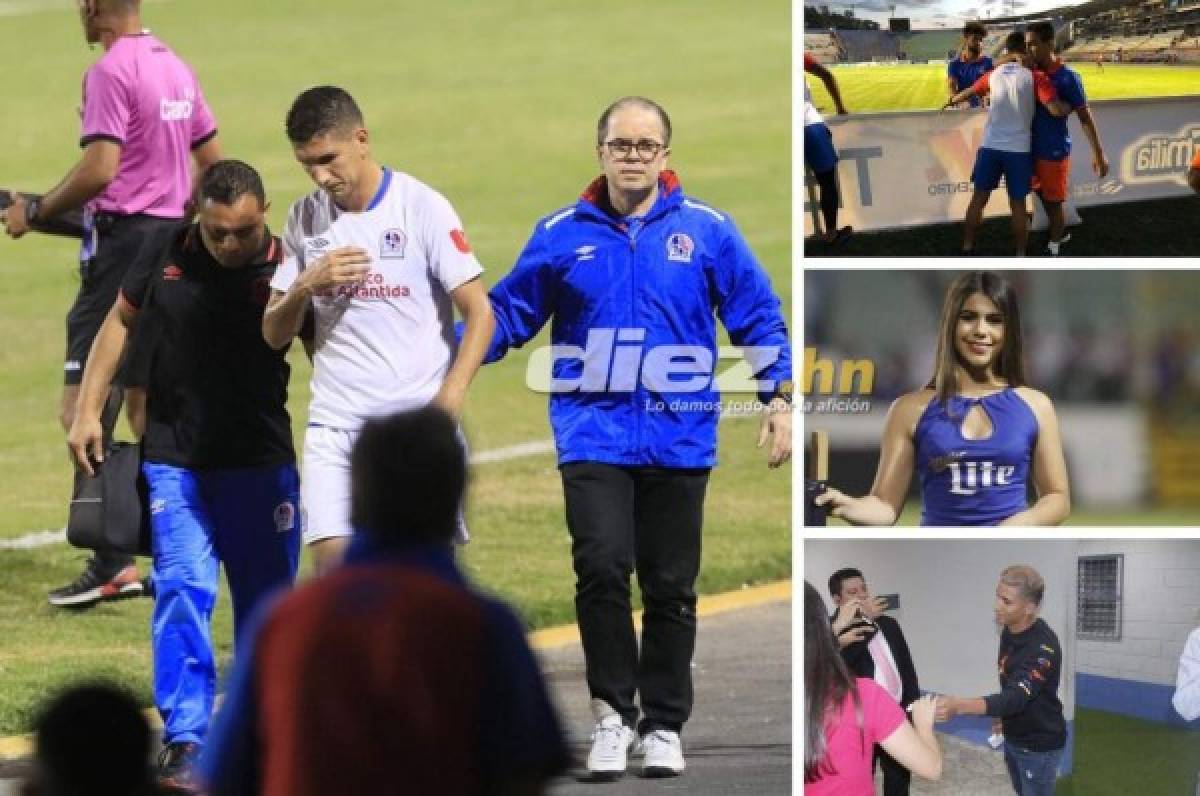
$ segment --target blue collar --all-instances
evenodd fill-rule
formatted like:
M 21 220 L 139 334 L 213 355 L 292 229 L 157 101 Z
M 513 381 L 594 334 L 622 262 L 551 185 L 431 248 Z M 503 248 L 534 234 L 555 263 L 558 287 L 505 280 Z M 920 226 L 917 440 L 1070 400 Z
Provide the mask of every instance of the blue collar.
M 368 212 L 374 209 L 379 205 L 386 194 L 390 185 L 392 175 L 392 171 L 386 167 L 382 167 L 383 177 L 380 185 L 376 193 L 370 201 L 364 212 Z

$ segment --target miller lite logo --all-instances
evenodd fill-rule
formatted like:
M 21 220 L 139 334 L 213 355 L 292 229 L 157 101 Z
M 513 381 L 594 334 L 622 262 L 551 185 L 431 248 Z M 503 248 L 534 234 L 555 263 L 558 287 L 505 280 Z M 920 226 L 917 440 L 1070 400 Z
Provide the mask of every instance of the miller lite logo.
M 999 466 L 989 461 L 978 462 L 974 461 L 955 461 L 947 463 L 946 468 L 950 471 L 951 477 L 950 493 L 960 495 L 976 495 L 979 489 L 1011 485 L 1016 466 Z
M 666 243 L 667 255 L 669 261 L 680 262 L 691 262 L 694 249 L 694 244 L 691 238 L 687 234 L 681 233 L 673 233 L 668 238 Z
M 380 251 L 379 255 L 381 259 L 403 259 L 407 238 L 405 234 L 401 229 L 395 228 L 386 229 L 382 234 L 380 244 Z

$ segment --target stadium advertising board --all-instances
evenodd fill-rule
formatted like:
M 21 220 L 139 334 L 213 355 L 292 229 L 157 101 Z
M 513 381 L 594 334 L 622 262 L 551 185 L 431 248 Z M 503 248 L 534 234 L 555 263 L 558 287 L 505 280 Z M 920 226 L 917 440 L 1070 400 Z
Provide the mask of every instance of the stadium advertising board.
M 840 221 L 863 231 L 962 221 L 972 190 L 970 174 L 983 133 L 985 111 L 866 113 L 827 120 L 840 158 L 839 173 L 843 206 Z M 1169 98 L 1113 100 L 1089 103 L 1098 125 L 1110 164 L 1108 177 L 1098 180 L 1091 167 L 1091 149 L 1075 115 L 1069 123 L 1074 144 L 1070 180 L 1070 203 L 1077 207 L 1128 202 L 1187 195 L 1186 171 L 1194 152 L 1200 148 L 1200 96 Z M 994 192 L 984 215 L 1006 215 L 1010 210 L 1003 189 Z M 813 232 L 813 189 L 805 197 L 805 234 Z

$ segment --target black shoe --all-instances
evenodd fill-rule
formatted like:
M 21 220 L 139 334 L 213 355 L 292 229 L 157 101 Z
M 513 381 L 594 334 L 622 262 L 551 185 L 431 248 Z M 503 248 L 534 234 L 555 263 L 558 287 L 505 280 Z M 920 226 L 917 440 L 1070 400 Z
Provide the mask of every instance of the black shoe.
M 159 787 L 185 793 L 199 793 L 199 785 L 195 770 L 201 751 L 200 745 L 192 742 L 174 742 L 165 745 L 159 754 L 157 778 Z
M 62 607 L 85 608 L 104 600 L 114 600 L 142 596 L 144 588 L 134 565 L 130 564 L 115 572 L 105 572 L 94 555 L 88 562 L 84 570 L 76 580 L 68 585 L 48 592 L 48 600 L 53 605 Z

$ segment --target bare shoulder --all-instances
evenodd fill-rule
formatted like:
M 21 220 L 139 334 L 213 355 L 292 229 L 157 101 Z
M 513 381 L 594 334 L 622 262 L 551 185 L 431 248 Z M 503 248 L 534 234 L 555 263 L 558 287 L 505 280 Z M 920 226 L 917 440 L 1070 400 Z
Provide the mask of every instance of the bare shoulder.
M 1019 397 L 1028 404 L 1040 421 L 1047 417 L 1052 417 L 1054 413 L 1053 401 L 1044 393 L 1031 387 L 1024 386 L 1014 388 Z
M 889 411 L 889 415 L 892 419 L 911 431 L 915 429 L 917 422 L 937 393 L 932 389 L 920 389 L 900 396 L 893 403 Z

